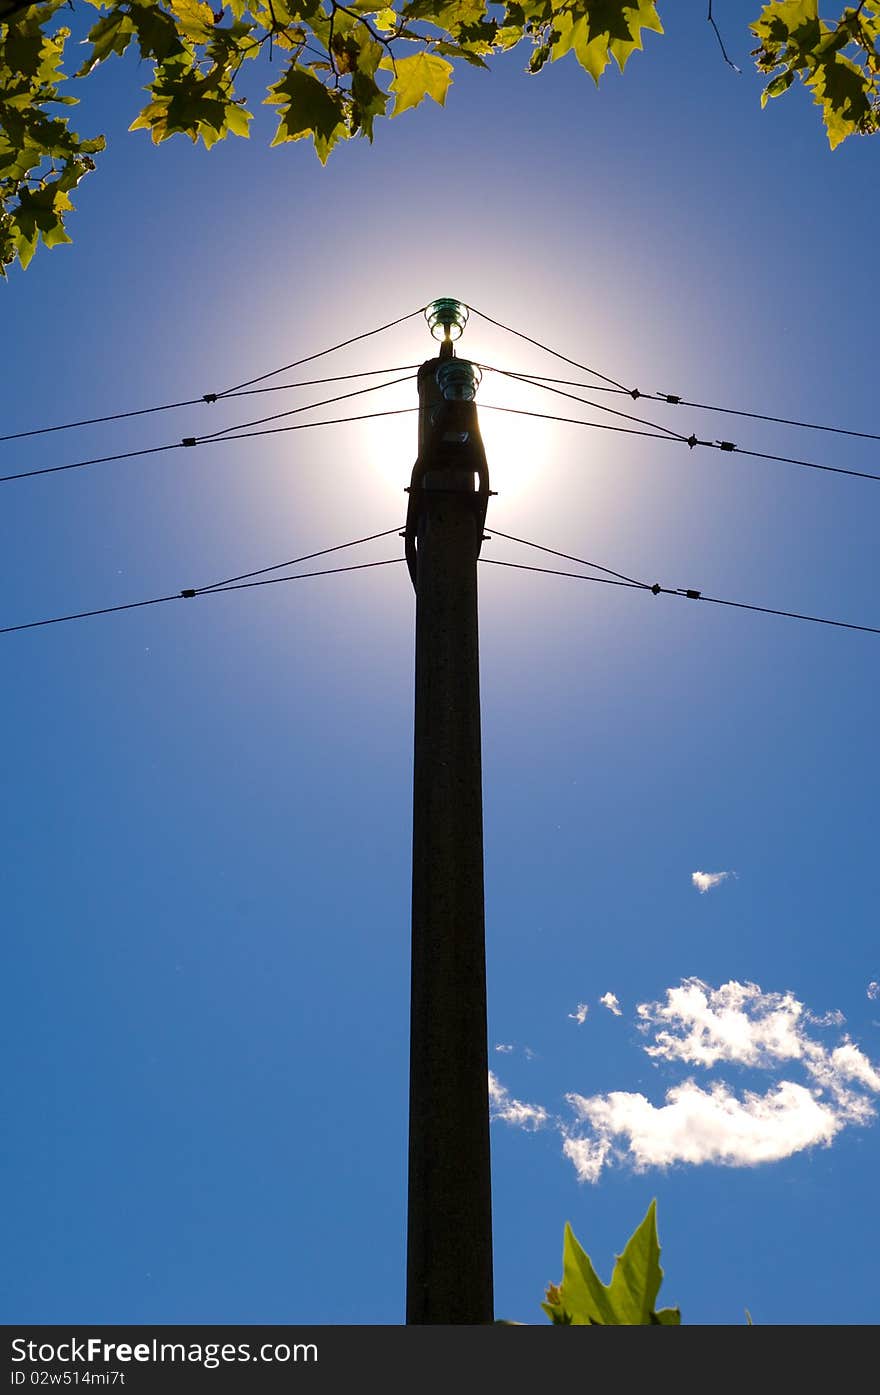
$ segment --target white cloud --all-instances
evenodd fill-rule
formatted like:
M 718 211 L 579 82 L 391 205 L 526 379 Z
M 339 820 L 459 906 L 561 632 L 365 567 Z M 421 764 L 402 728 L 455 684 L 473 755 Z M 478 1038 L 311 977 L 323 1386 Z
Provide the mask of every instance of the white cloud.
M 542 1106 L 528 1104 L 511 1097 L 507 1089 L 501 1085 L 494 1073 L 489 1071 L 489 1087 L 490 1119 L 499 1119 L 511 1125 L 529 1130 L 536 1130 L 548 1122 L 549 1118 L 548 1112 Z
M 499 1053 L 508 1054 L 513 1052 L 514 1048 L 513 1044 L 506 1044 L 500 1043 L 495 1045 L 495 1051 Z
M 804 1020 L 821 1027 L 836 1026 L 842 1026 L 846 1020 L 845 1016 L 842 1011 L 838 1009 L 829 1011 L 821 1015 L 817 1015 L 807 1011 L 804 1014 Z
M 867 987 L 866 994 L 869 999 L 874 1000 L 880 998 L 880 984 L 876 981 L 871 981 Z
M 719 885 L 727 879 L 735 874 L 729 871 L 713 872 L 696 871 L 691 874 L 692 883 L 702 895 Z
M 667 1090 L 662 1104 L 654 1104 L 641 1093 L 616 1091 L 587 1098 L 574 1092 L 565 1096 L 580 1124 L 562 1126 L 564 1154 L 572 1161 L 580 1180 L 595 1182 L 606 1165 L 627 1162 L 638 1171 L 680 1162 L 748 1166 L 788 1157 L 809 1147 L 829 1144 L 845 1126 L 869 1123 L 876 1115 L 874 1096 L 880 1095 L 880 1071 L 847 1035 L 830 1049 L 808 1032 L 807 1025 L 839 1026 L 844 1018 L 835 1010 L 817 1018 L 790 992 L 765 992 L 755 983 L 731 981 L 715 989 L 693 977 L 666 991 L 665 1000 L 636 1006 L 637 1027 L 652 1038 L 642 1049 L 655 1061 L 709 1069 L 722 1065 L 787 1073 L 800 1072 L 804 1079 L 776 1078 L 763 1090 L 738 1090 L 719 1078 L 702 1087 L 690 1076 Z
M 552 1124 L 562 1134 L 562 1149 L 581 1181 L 596 1183 L 607 1166 L 628 1166 L 638 1172 L 680 1164 L 710 1164 L 743 1167 L 775 1162 L 816 1146 L 829 1146 L 845 1127 L 866 1125 L 876 1118 L 880 1084 L 880 1070 L 845 1032 L 834 1046 L 827 1046 L 808 1029 L 840 1027 L 844 1019 L 838 1009 L 815 1015 L 790 992 L 766 992 L 756 983 L 733 980 L 716 987 L 692 977 L 667 990 L 663 1000 L 636 1005 L 636 1025 L 648 1039 L 641 1049 L 657 1064 L 687 1069 L 685 1078 L 670 1086 L 657 1104 L 640 1092 L 617 1090 L 588 1097 L 572 1091 L 565 1096 L 575 1121 L 555 1117 L 543 1106 L 514 1099 L 493 1073 L 489 1072 L 490 1116 L 530 1132 Z M 773 1072 L 762 1088 L 750 1088 L 717 1077 L 718 1069 Z M 616 995 L 608 991 L 599 1001 L 616 1015 L 623 1015 Z M 694 1069 L 717 1072 L 702 1085 L 694 1078 Z M 584 1021 L 588 1007 L 579 1003 L 570 1019 Z
M 612 1150 L 611 1139 L 601 1137 L 595 1140 L 582 1137 L 575 1137 L 565 1134 L 562 1153 L 573 1162 L 579 1181 L 596 1182 Z
M 765 993 L 755 984 L 730 982 L 715 990 L 694 978 L 683 981 L 680 987 L 667 990 L 666 1003 L 640 1004 L 637 1009 L 640 1029 L 656 1028 L 653 1044 L 644 1048 L 648 1056 L 710 1067 L 721 1060 L 749 1066 L 762 1066 L 774 1061 L 798 1059 L 803 1055 L 803 1042 L 799 1024 L 803 1006 L 791 994 Z
M 567 1014 L 570 1019 L 575 1020 L 580 1026 L 584 1023 L 588 1014 L 589 1009 L 587 1004 L 578 1002 L 576 1012 Z
M 603 1166 L 611 1159 L 630 1161 L 637 1172 L 681 1162 L 693 1164 L 714 1163 L 743 1166 L 779 1160 L 813 1145 L 830 1143 L 846 1122 L 832 1105 L 818 1101 L 807 1087 L 784 1080 L 763 1095 L 747 1092 L 740 1099 L 721 1081 L 704 1090 L 691 1079 L 667 1091 L 663 1105 L 655 1106 L 643 1094 L 620 1092 L 589 1098 L 573 1095 L 566 1096 L 580 1119 L 592 1127 L 592 1138 L 566 1137 L 564 1152 L 573 1162 L 581 1180 L 596 1182 Z

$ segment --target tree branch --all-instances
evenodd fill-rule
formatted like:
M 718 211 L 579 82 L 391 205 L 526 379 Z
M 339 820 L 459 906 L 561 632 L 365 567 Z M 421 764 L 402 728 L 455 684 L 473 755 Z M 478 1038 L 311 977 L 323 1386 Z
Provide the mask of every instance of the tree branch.
M 708 0 L 708 10 L 707 19 L 714 31 L 718 41 L 724 60 L 737 74 L 741 74 L 741 69 L 731 60 L 726 51 L 723 40 L 713 15 L 713 0 Z

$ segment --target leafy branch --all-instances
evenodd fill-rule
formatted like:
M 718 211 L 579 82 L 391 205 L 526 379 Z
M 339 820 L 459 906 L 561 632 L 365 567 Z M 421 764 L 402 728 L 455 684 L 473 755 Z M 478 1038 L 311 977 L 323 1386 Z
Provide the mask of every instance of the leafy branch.
M 0 0 L 0 276 L 12 261 L 28 264 L 40 239 L 49 247 L 70 240 L 63 224 L 71 194 L 104 146 L 103 136 L 80 138 L 56 108 L 77 104 L 69 87 L 88 78 L 100 64 L 133 48 L 149 66 L 148 100 L 130 126 L 148 131 L 155 144 L 181 133 L 209 147 L 229 135 L 248 137 L 253 115 L 234 88 L 245 62 L 284 53 L 283 71 L 269 83 L 264 101 L 278 110 L 273 144 L 310 139 L 322 163 L 340 141 L 363 135 L 372 142 L 376 117 L 400 115 L 429 99 L 444 106 L 458 61 L 485 69 L 491 60 L 524 42 L 531 47 L 526 70 L 533 74 L 570 53 L 598 84 L 613 59 L 621 72 L 649 33 L 663 33 L 656 0 L 391 0 L 229 0 L 215 11 L 207 0 L 77 0 L 99 14 L 87 35 L 88 56 L 71 78 L 61 67 L 71 30 L 61 22 L 60 9 L 75 9 L 73 0 L 44 0 L 37 4 Z M 750 26 L 760 45 L 754 52 L 758 70 L 768 78 L 761 102 L 780 95 L 800 78 L 820 107 L 832 149 L 848 135 L 874 133 L 880 126 L 880 0 L 860 0 L 833 22 L 818 17 L 818 0 L 773 0 Z
M 834 150 L 849 134 L 874 134 L 880 127 L 880 0 L 862 0 L 856 7 L 848 7 L 833 25 L 818 15 L 818 0 L 778 0 L 765 6 L 758 20 L 750 26 L 760 44 L 753 52 L 758 69 L 770 79 L 762 94 L 762 105 L 788 91 L 797 77 L 805 84 L 822 112 L 830 146 Z

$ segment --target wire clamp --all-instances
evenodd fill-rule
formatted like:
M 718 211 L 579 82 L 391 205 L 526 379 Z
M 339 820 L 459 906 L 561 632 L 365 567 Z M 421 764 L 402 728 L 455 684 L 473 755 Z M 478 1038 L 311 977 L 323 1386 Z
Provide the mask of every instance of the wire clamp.
M 660 594 L 663 589 L 659 583 L 654 583 L 650 588 L 652 594 L 656 595 Z
M 682 588 L 678 588 L 676 593 L 690 599 L 700 599 L 702 593 L 698 590 Z
M 681 398 L 679 395 L 663 393 L 662 391 L 658 391 L 658 396 L 660 397 L 669 404 L 676 405 L 681 404 Z
M 638 400 L 642 394 L 638 388 L 634 388 L 629 391 L 629 394 L 633 400 Z
M 690 437 L 686 438 L 686 443 L 691 450 L 699 443 L 698 439 L 694 433 Z
M 715 442 L 720 450 L 730 452 L 736 451 L 737 447 L 733 442 L 722 440 Z
M 187 437 L 182 439 L 181 445 L 185 447 L 194 447 L 197 443 L 197 439 L 194 437 Z
M 215 403 L 218 399 L 218 393 L 205 393 L 202 400 L 206 403 L 210 404 Z
M 185 589 L 180 592 L 181 598 L 194 598 L 196 594 L 195 589 Z

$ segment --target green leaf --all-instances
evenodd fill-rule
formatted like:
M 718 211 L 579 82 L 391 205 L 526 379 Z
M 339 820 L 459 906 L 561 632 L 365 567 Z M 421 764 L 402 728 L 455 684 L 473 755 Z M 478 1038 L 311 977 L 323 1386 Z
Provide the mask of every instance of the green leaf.
M 352 96 L 352 131 L 361 131 L 371 142 L 373 138 L 373 124 L 375 117 L 385 115 L 388 99 L 369 74 L 359 71 L 353 75 L 351 90 Z
M 663 1274 L 659 1261 L 660 1251 L 656 1227 L 656 1202 L 652 1201 L 644 1219 L 630 1238 L 622 1253 L 616 1259 L 610 1285 L 603 1284 L 567 1222 L 565 1229 L 563 1253 L 563 1279 L 559 1286 L 549 1285 L 543 1307 L 555 1324 L 588 1325 L 677 1325 L 681 1322 L 678 1309 L 656 1310 L 655 1305 Z
M 664 34 L 663 27 L 656 9 L 655 0 L 637 0 L 636 4 L 625 8 L 630 34 L 629 38 L 612 34 L 609 43 L 609 50 L 622 73 L 628 60 L 634 52 L 643 50 L 642 35 L 643 30 Z
M 642 30 L 663 31 L 654 0 L 584 0 L 576 0 L 573 4 L 554 10 L 552 17 L 553 37 L 551 45 L 551 60 L 556 61 L 570 51 L 574 52 L 579 62 L 597 83 L 613 56 L 621 72 L 632 53 L 642 49 Z
M 211 6 L 201 0 L 168 0 L 171 9 L 177 17 L 180 31 L 196 41 L 206 41 L 211 35 L 214 28 L 214 20 Z
M 444 105 L 453 74 L 453 65 L 444 58 L 423 52 L 397 61 L 394 78 L 388 87 L 395 97 L 395 103 L 390 115 L 395 116 L 418 105 L 428 96 L 440 105 Z M 384 58 L 380 67 L 391 67 L 390 60 Z
M 758 19 L 749 26 L 760 39 L 776 44 L 786 42 L 790 36 L 796 33 L 802 34 L 806 42 L 819 42 L 818 0 L 776 0 L 764 6 Z
M 832 150 L 850 135 L 874 133 L 880 126 L 880 16 L 876 2 L 846 9 L 833 26 L 819 18 L 817 0 L 776 0 L 764 6 L 758 19 L 750 26 L 763 45 L 753 53 L 760 73 L 773 76 L 761 95 L 762 106 L 788 89 L 797 75 L 807 86 L 821 111 Z
M 773 78 L 761 94 L 761 106 L 764 107 L 769 99 L 779 96 L 789 88 L 794 80 L 795 74 L 793 70 L 788 70 Z
M 173 16 L 154 3 L 148 3 L 144 0 L 131 0 L 128 7 L 130 17 L 136 31 L 142 57 L 154 59 L 161 63 L 170 58 L 186 54 L 185 44 Z
M 77 78 L 86 76 L 112 53 L 123 54 L 134 36 L 134 26 L 129 16 L 121 10 L 117 10 L 104 17 L 90 30 L 88 37 L 93 49 L 77 73 Z
M 284 106 L 272 145 L 312 136 L 318 156 L 324 164 L 331 149 L 338 139 L 348 134 L 341 107 L 341 99 L 332 93 L 307 69 L 293 63 L 283 78 L 272 87 L 267 102 Z
M 871 117 L 870 82 L 862 69 L 843 54 L 833 53 L 828 61 L 819 65 L 814 75 L 806 81 L 814 95 L 814 100 L 821 107 L 830 146 L 833 151 L 847 136 L 866 129 Z
M 432 46 L 432 52 L 454 58 L 460 58 L 473 66 L 487 69 L 488 65 L 479 54 L 459 44 L 446 41 L 433 41 Z
M 676 1308 L 665 1308 L 651 1314 L 651 1323 L 654 1325 L 681 1325 L 681 1318 L 680 1309 Z

